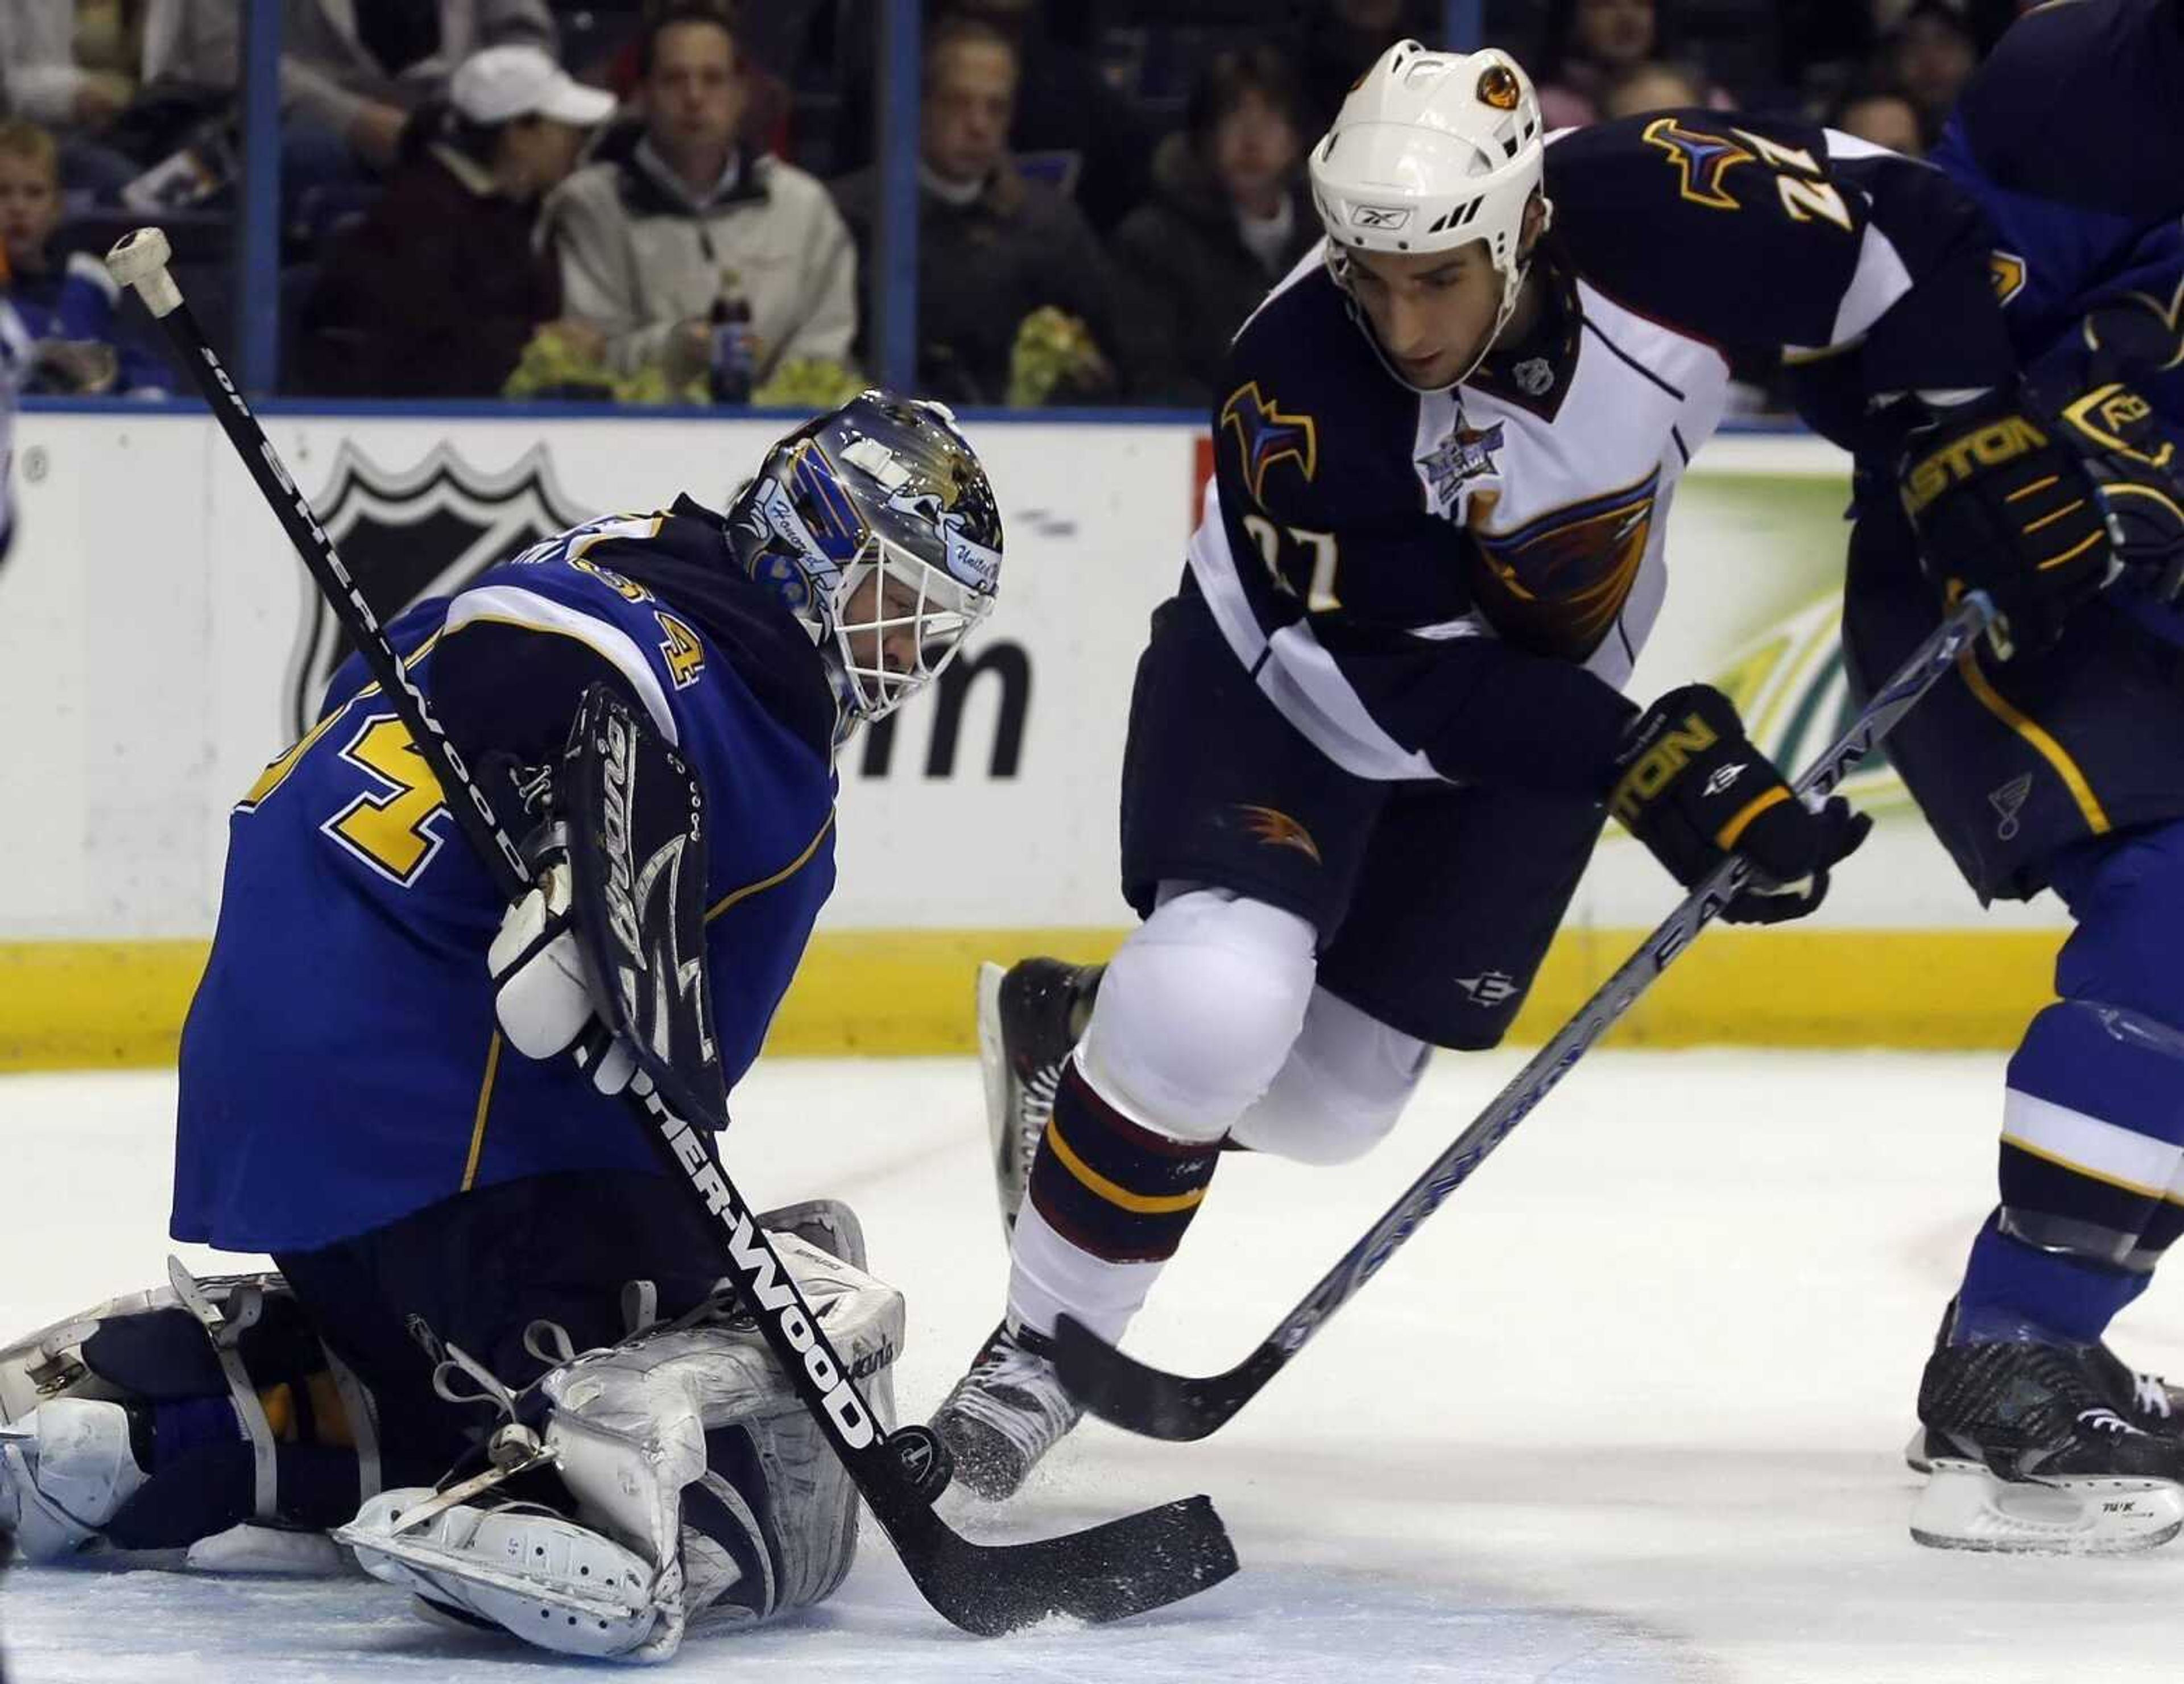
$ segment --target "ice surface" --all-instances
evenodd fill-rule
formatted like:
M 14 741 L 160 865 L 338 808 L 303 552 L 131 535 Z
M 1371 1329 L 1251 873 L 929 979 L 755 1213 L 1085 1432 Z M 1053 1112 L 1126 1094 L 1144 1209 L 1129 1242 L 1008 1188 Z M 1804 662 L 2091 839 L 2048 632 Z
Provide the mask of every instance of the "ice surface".
M 1984 1056 L 1595 1054 L 1282 1376 L 1214 1439 L 1163 1445 L 1090 1425 L 1066 1443 L 1031 1490 L 1002 1511 L 949 1510 L 976 1536 L 1032 1536 L 1203 1489 L 1228 1518 L 1245 1570 L 1206 1597 L 1120 1627 L 1044 1630 L 990 1643 L 961 1637 L 927 1610 L 875 1532 L 835 1600 L 779 1627 L 687 1648 L 675 1677 L 1132 1684 L 1178 1678 L 1292 1684 L 1400 1679 L 1608 1681 L 2141 1681 L 2179 1676 L 2184 1543 L 2132 1561 L 2002 1559 L 1921 1550 L 1904 1531 L 1914 1480 L 1898 1461 L 1924 1351 L 1970 1235 L 1990 1202 L 2001 1060 Z M 740 1091 L 730 1163 L 755 1201 L 838 1193 L 864 1217 L 877 1269 L 907 1291 L 911 1325 L 898 1386 L 910 1408 L 936 1401 L 997 1317 L 1006 1265 L 985 1168 L 978 1082 L 968 1062 L 773 1062 Z M 602 1674 L 415 1621 L 398 1592 L 360 1580 L 317 1584 L 17 1570 L 0 1594 L 11 1684 L 534 1679 Z M 0 1333 L 11 1336 L 109 1294 L 161 1280 L 171 1075 L 0 1080 Z M 1329 1172 L 1235 1157 L 1129 1342 L 1152 1360 L 1201 1373 L 1236 1361 L 1490 1095 L 1514 1059 L 1442 1057 L 1395 1137 L 1362 1163 Z M 2141 1366 L 2184 1369 L 2183 1289 L 2160 1282 L 2117 1326 L 2116 1346 Z

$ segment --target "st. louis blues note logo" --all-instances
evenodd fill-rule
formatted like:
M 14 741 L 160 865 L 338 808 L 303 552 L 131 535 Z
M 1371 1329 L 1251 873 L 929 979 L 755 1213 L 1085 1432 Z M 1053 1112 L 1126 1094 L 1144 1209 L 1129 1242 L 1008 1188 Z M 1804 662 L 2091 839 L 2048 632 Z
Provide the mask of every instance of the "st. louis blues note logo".
M 1437 513 L 1453 519 L 1466 488 L 1476 482 L 1499 488 L 1500 480 L 1496 454 L 1504 447 L 1504 425 L 1499 421 L 1481 431 L 1458 425 L 1437 445 L 1417 462 L 1429 487 Z
M 1313 478 L 1317 471 L 1317 428 L 1311 415 L 1284 412 L 1275 401 L 1264 398 L 1256 381 L 1246 383 L 1230 395 L 1218 417 L 1223 429 L 1233 429 L 1237 438 L 1244 479 L 1254 500 L 1264 504 L 1263 488 L 1267 474 L 1274 464 L 1286 458 L 1295 460 L 1306 481 Z

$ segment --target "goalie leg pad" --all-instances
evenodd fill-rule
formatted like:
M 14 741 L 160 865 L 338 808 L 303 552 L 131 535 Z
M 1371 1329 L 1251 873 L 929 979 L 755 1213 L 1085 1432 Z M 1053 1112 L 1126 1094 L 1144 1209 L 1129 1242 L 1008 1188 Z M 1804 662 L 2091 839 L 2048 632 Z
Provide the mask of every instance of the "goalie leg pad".
M 367 1393 L 325 1348 L 279 1274 L 249 1274 L 195 1280 L 171 1262 L 169 1285 L 118 1296 L 0 1348 L 0 1431 L 10 1442 L 0 1465 L 0 1522 L 18 1513 L 24 1550 L 34 1559 L 120 1553 L 148 1564 L 238 1570 L 324 1570 L 333 1560 L 330 1547 L 292 1547 L 297 1528 L 329 1525 L 377 1489 L 376 1408 Z
M 671 1656 L 693 1623 L 747 1625 L 822 1599 L 838 1584 L 853 1559 L 857 1514 L 855 1490 L 753 1324 L 737 1316 L 726 1321 L 681 1318 L 554 1368 L 521 1403 L 528 1419 L 544 1404 L 540 1438 L 568 1496 L 568 1511 L 486 1524 L 480 1517 L 509 1508 L 486 1475 L 453 1506 L 430 1512 L 431 1492 L 411 1492 L 370 1505 L 337 1535 L 375 1575 L 548 1648 L 650 1660 Z M 769 1218 L 773 1241 L 885 1426 L 894 1419 L 889 1370 L 903 1341 L 901 1296 L 843 1259 L 772 1224 L 788 1220 L 854 1253 L 862 1242 L 846 1210 L 823 1203 Z M 596 1601 L 583 1569 L 609 1559 L 630 1564 L 610 1608 Z M 511 1527 L 524 1531 L 524 1565 L 504 1554 Z

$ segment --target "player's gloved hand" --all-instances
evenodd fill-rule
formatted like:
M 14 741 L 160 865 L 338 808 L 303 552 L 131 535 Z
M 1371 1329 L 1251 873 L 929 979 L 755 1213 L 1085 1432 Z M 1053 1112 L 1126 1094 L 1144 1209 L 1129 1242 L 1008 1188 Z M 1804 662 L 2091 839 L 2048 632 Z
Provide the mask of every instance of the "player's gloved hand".
M 555 822 L 525 850 L 534 865 L 535 885 L 510 908 L 488 951 L 488 967 L 495 985 L 495 1010 L 504 1036 L 519 1052 L 541 1062 L 571 1053 L 601 1093 L 617 1094 L 628 1085 L 636 1068 L 634 1058 L 619 1039 L 612 1035 L 597 1010 L 597 983 L 575 922 L 572 906 L 573 884 L 564 826 Z
M 1919 536 L 1923 568 L 1949 601 L 1971 588 L 1987 591 L 2000 612 L 2008 645 L 2034 651 L 2053 645 L 2070 613 L 2097 594 L 2108 577 L 2113 556 L 2100 501 L 2075 450 L 2025 414 L 2013 395 L 1995 392 L 1941 411 L 1908 438 L 1899 478 L 1900 499 Z
M 2078 451 L 2092 482 L 2099 488 L 2114 556 L 2146 590 L 2166 603 L 2184 599 L 2184 483 L 2180 482 L 2178 454 L 2146 399 L 2122 381 L 2096 382 L 2055 407 L 2058 432 Z
M 1805 807 L 1773 764 L 1749 741 L 1736 709 L 1723 693 L 1708 685 L 1687 685 L 1663 695 L 1640 716 L 1626 738 L 1609 804 L 1614 814 L 1685 887 L 1696 886 L 1733 850 L 1750 865 L 1753 875 L 1719 914 L 1727 923 L 1774 923 L 1802 917 L 1819 907 L 1827 891 L 1830 868 L 1858 849 L 1872 822 L 1836 796 L 1816 812 Z

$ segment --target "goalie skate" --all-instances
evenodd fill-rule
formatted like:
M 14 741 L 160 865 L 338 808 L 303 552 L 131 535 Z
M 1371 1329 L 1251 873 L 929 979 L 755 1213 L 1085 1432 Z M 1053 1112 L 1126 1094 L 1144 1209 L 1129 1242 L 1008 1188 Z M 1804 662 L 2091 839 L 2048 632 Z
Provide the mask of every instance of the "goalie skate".
M 1047 958 L 1031 958 L 1008 967 L 989 962 L 981 966 L 977 990 L 977 1017 L 980 1056 L 997 1191 L 1005 1235 L 1010 1235 L 1026 1194 L 1031 1163 L 1049 1120 L 1064 1063 L 1080 1036 L 1104 967 L 1080 967 Z
M 1921 1388 L 1922 1453 L 1932 1472 L 1910 1518 L 1912 1537 L 1930 1547 L 1992 1552 L 2123 1553 L 2155 1547 L 2184 1531 L 2184 1442 L 2148 1432 L 2116 1411 L 2092 1353 L 2036 1343 L 1994 1343 L 1942 1347 L 1930 1359 Z

